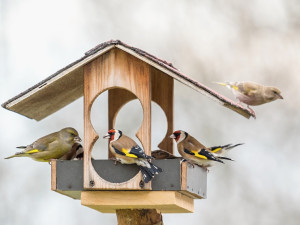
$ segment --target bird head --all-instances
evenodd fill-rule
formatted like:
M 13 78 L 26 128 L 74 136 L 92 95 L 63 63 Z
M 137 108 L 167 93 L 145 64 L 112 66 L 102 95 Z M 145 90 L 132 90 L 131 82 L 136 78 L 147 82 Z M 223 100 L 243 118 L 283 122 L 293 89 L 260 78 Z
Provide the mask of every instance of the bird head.
M 171 136 L 170 134 L 170 138 L 175 139 L 176 142 L 179 143 L 185 139 L 187 138 L 188 134 L 187 132 L 181 130 L 177 130 L 173 132 Z
M 115 129 L 110 129 L 106 135 L 102 137 L 108 139 L 109 139 L 110 142 L 118 140 L 122 135 L 122 131 Z
M 59 131 L 60 136 L 65 140 L 72 143 L 76 142 L 80 142 L 81 140 L 81 138 L 80 138 L 78 133 L 74 128 L 68 127 L 66 128 L 65 128 Z
M 282 94 L 281 96 L 281 92 L 278 88 L 274 87 L 267 87 L 265 90 L 266 97 L 268 101 L 273 101 L 277 99 L 283 99 Z

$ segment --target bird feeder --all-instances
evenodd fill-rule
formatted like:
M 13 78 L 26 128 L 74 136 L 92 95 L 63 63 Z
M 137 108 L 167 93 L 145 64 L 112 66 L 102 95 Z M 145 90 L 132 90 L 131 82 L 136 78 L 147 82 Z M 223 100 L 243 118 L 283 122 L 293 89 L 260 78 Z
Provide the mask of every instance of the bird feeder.
M 159 148 L 173 154 L 174 148 L 172 140 L 167 137 L 173 132 L 173 113 L 174 79 L 214 99 L 226 107 L 248 118 L 254 115 L 247 109 L 222 96 L 211 89 L 193 80 L 177 70 L 173 65 L 142 50 L 130 46 L 120 41 L 107 41 L 86 52 L 84 56 L 22 93 L 4 103 L 2 107 L 38 121 L 57 111 L 82 96 L 84 97 L 84 161 L 53 160 L 51 164 L 52 175 L 51 180 L 52 190 L 76 199 L 81 199 L 82 204 L 102 212 L 114 212 L 119 209 L 157 209 L 165 213 L 178 213 L 193 212 L 194 199 L 206 198 L 206 171 L 199 167 L 189 166 L 186 162 L 181 163 L 180 159 L 168 159 L 154 160 L 154 164 L 162 168 L 163 172 L 157 175 L 152 182 L 143 185 L 141 175 L 136 165 L 116 165 L 110 160 L 91 160 L 92 151 L 100 149 L 92 149 L 100 134 L 95 131 L 91 122 L 91 108 L 96 98 L 104 91 L 108 91 L 108 129 L 113 128 L 119 111 L 125 104 L 134 99 L 138 99 L 143 109 L 143 121 L 137 133 L 139 139 L 146 154 L 151 155 L 151 101 L 156 102 L 165 113 L 167 121 L 167 130 L 166 135 L 160 143 Z

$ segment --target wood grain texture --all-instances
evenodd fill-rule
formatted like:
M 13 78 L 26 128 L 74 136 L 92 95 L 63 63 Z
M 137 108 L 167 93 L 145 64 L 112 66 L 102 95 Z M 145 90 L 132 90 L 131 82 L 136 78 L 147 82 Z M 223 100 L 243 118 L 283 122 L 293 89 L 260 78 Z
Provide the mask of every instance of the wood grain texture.
M 155 209 L 159 210 L 163 213 L 188 213 L 194 211 L 194 200 L 187 196 L 176 191 L 83 191 L 81 194 L 81 204 L 94 209 L 101 212 L 110 213 L 115 213 L 117 209 Z
M 104 91 L 116 88 L 128 90 L 138 98 L 143 108 L 143 120 L 141 126 L 137 132 L 137 136 L 141 143 L 143 148 L 149 156 L 151 153 L 151 109 L 150 70 L 149 65 L 129 54 L 118 49 L 112 49 L 112 50 L 100 56 L 88 64 L 84 68 L 84 141 L 84 153 L 86 157 L 84 157 L 84 188 L 91 189 L 141 189 L 139 184 L 141 179 L 141 173 L 139 173 L 129 181 L 117 184 L 107 182 L 98 175 L 91 164 L 91 153 L 98 136 L 91 123 L 90 113 L 92 105 L 97 96 L 104 92 Z M 117 101 L 117 103 L 110 101 L 108 105 L 115 105 L 108 107 L 114 109 L 109 116 L 109 124 L 113 124 L 116 115 L 121 105 L 129 99 L 124 98 L 124 100 Z M 124 92 L 121 91 L 113 92 L 112 98 L 123 98 L 119 94 Z M 144 189 L 151 189 L 151 182 L 145 185 Z
M 51 190 L 54 191 L 57 189 L 56 180 L 57 175 L 56 172 L 56 160 L 52 159 L 51 162 Z
M 119 225 L 163 225 L 162 215 L 161 214 L 158 210 L 154 209 L 138 209 L 140 210 L 134 209 L 117 209 L 116 212 L 118 224 Z
M 187 162 L 182 162 L 181 165 L 181 190 L 187 190 Z
M 169 138 L 173 131 L 173 127 L 174 93 L 174 79 L 157 69 L 153 67 L 152 66 L 150 71 L 151 75 L 151 89 L 152 101 L 156 102 L 161 108 L 165 114 L 167 121 L 167 131 L 165 136 L 162 140 L 158 146 L 161 149 L 167 151 L 172 154 L 174 154 L 173 140 Z

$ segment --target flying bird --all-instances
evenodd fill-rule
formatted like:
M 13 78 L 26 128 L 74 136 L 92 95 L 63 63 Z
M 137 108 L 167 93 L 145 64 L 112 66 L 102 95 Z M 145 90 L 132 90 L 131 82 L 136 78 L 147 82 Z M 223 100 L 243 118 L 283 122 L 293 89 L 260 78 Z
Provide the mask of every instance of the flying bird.
M 228 160 L 233 161 L 231 158 L 225 157 L 226 151 L 235 147 L 242 144 L 231 145 L 231 144 L 222 146 L 218 146 L 207 148 L 198 141 L 193 137 L 186 132 L 181 130 L 175 130 L 170 137 L 176 141 L 179 154 L 186 160 L 192 164 L 195 164 L 206 169 L 211 166 L 218 162 L 219 163 L 224 163 L 223 160 Z
M 245 103 L 250 111 L 255 115 L 255 112 L 248 106 L 255 106 L 267 103 L 279 99 L 283 99 L 281 92 L 278 88 L 271 86 L 265 86 L 254 82 L 250 82 L 248 81 L 246 82 L 217 82 L 217 84 L 224 86 L 230 89 L 234 95 L 239 101 L 240 102 Z
M 147 183 L 158 173 L 162 172 L 162 169 L 156 166 L 149 161 L 151 157 L 145 154 L 144 150 L 133 140 L 127 136 L 122 133 L 122 131 L 115 129 L 111 129 L 103 138 L 109 139 L 109 148 L 112 153 L 116 158 L 119 161 L 123 164 L 137 164 L 139 167 L 143 177 L 144 182 Z
M 16 147 L 25 150 L 18 152 L 11 156 L 4 159 L 8 159 L 16 157 L 29 157 L 37 161 L 44 162 L 48 162 L 52 159 L 58 159 L 62 157 L 71 151 L 73 146 L 76 142 L 80 142 L 81 140 L 77 131 L 74 128 L 68 127 L 56 132 L 52 133 L 37 140 L 31 144 L 26 146 L 22 146 Z

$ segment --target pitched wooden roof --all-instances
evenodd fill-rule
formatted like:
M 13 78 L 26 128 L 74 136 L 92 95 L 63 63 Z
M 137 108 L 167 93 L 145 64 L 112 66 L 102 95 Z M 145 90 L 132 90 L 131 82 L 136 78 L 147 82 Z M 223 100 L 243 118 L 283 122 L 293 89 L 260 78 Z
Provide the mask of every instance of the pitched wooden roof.
M 134 56 L 167 74 L 180 82 L 209 97 L 226 107 L 248 118 L 254 116 L 250 110 L 217 93 L 213 90 L 183 74 L 170 63 L 160 59 L 140 49 L 128 45 L 118 40 L 112 40 L 98 45 L 92 49 L 85 53 L 85 55 L 79 59 L 63 68 L 25 91 L 3 103 L 2 107 L 38 121 L 48 116 L 82 96 L 83 96 L 83 66 L 97 57 L 114 48 L 118 48 Z

